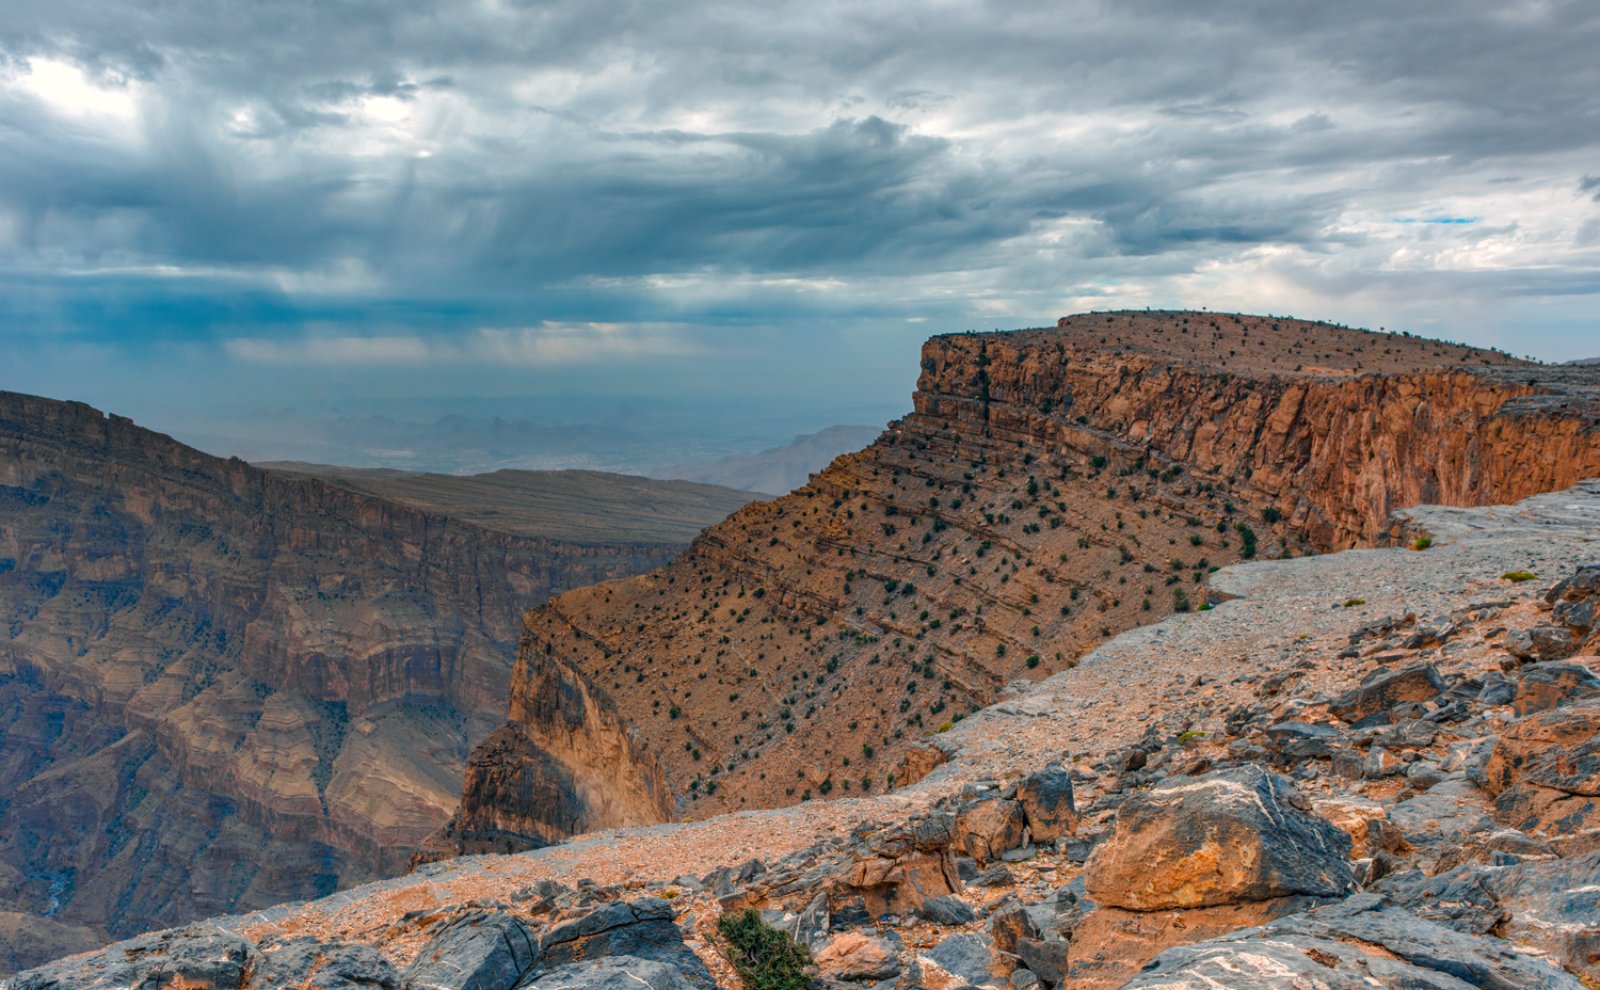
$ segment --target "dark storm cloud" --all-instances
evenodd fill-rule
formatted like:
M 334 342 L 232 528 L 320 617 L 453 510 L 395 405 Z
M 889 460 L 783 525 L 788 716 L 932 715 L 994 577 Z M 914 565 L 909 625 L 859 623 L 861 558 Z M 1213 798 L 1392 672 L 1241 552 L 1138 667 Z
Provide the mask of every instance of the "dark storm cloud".
M 1508 269 L 1472 283 L 1485 293 L 1574 295 L 1600 265 L 1591 234 L 1564 226 L 1574 187 L 1592 197 L 1600 66 L 1600 9 L 1588 2 L 1221 2 L 886 4 L 549 3 L 255 2 L 64 0 L 14 9 L 0 31 L 0 262 L 14 291 L 0 307 L 3 324 L 105 338 L 282 336 L 286 331 L 427 333 L 551 320 L 638 320 L 666 310 L 683 322 L 878 317 L 895 309 L 948 320 L 1053 310 L 1074 300 L 1205 302 L 1192 294 L 1274 287 L 1253 309 L 1327 300 L 1326 285 L 1407 281 L 1432 292 L 1453 270 Z

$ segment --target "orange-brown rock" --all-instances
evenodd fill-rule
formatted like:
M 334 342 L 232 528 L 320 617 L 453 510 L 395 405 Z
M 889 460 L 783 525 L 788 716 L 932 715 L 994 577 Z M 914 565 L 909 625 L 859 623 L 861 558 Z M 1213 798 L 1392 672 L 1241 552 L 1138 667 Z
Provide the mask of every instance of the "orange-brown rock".
M 1117 990 L 1136 974 L 1148 961 L 1170 947 L 1190 944 L 1261 924 L 1305 908 L 1305 898 L 1290 898 L 1206 907 L 1147 912 L 1105 907 L 1091 912 L 1072 934 L 1065 985 L 1075 990 Z
M 1600 829 L 1600 699 L 1588 698 L 1512 721 L 1498 738 L 1484 772 L 1485 788 L 1496 800 L 1496 816 L 1509 825 L 1529 833 L 1568 836 L 1584 831 Z
M 553 658 L 540 662 L 536 689 L 520 695 L 517 716 L 476 748 L 466 770 L 463 800 L 455 817 L 429 842 L 430 855 L 507 851 L 543 845 L 580 832 L 668 821 L 674 811 L 664 776 L 641 736 L 620 716 L 608 698 L 580 672 Z
M 1097 846 L 1083 874 L 1088 895 L 1098 903 L 1138 911 L 1206 907 L 1298 895 L 1338 897 L 1350 889 L 1350 837 L 1314 812 L 1288 779 L 1251 765 L 1192 778 L 1172 777 L 1153 789 L 1133 795 L 1120 807 L 1112 836 Z
M 1112 633 L 1203 603 L 1208 571 L 1244 557 L 1294 555 L 1376 542 L 1392 509 L 1420 502 L 1479 504 L 1510 501 L 1600 473 L 1600 423 L 1594 370 L 1536 366 L 1459 345 L 1290 320 L 1197 313 L 1109 313 L 1070 317 L 1053 329 L 937 336 L 925 344 L 914 410 L 865 451 L 843 456 L 787 497 L 750 505 L 704 533 L 685 557 L 652 574 L 569 592 L 530 614 L 509 708 L 517 720 L 551 661 L 582 672 L 644 737 L 682 817 L 876 792 L 925 771 L 927 761 L 901 761 L 905 752 L 974 709 L 997 699 L 1008 681 L 1058 672 Z
M 822 973 L 834 979 L 848 981 L 879 980 L 896 975 L 900 969 L 898 957 L 892 945 L 882 940 L 857 933 L 847 932 L 834 937 L 815 955 L 815 963 Z

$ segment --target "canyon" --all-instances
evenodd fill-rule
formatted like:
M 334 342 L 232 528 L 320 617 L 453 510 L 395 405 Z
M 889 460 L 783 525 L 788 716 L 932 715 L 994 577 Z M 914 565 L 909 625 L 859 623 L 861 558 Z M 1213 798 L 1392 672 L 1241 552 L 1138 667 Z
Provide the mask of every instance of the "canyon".
M 634 985 L 666 990 L 752 985 L 729 924 L 810 958 L 803 978 L 822 988 L 1266 988 L 1281 986 L 1580 989 L 1600 978 L 1593 891 L 1600 888 L 1600 660 L 1600 425 L 1600 368 L 1539 365 L 1463 345 L 1282 318 L 1196 312 L 1082 313 L 1040 330 L 939 335 L 926 343 L 912 412 L 784 497 L 745 505 L 660 567 L 559 592 L 501 630 L 518 644 L 497 716 L 475 726 L 452 817 L 430 837 L 405 846 L 412 873 L 149 935 L 0 981 L 4 990 L 153 986 L 544 990 Z M 275 753 L 252 738 L 238 753 Z
M 1482 508 L 1419 507 L 1395 514 L 1381 548 L 1228 566 L 1209 578 L 1220 604 L 1115 635 L 1062 672 L 1016 691 L 927 741 L 942 762 L 914 784 L 865 796 L 594 833 L 520 854 L 456 858 L 332 895 L 144 936 L 0 981 L 0 990 L 115 990 L 132 986 L 254 990 L 306 985 L 331 990 L 676 990 L 773 986 L 847 990 L 1114 990 L 1279 990 L 1291 986 L 1370 990 L 1582 990 L 1600 980 L 1600 655 L 1600 480 L 1510 505 Z M 750 981 L 750 959 L 729 933 L 762 934 L 769 983 Z
M 914 408 L 864 451 L 843 456 L 788 496 L 751 504 L 698 537 L 690 551 L 661 570 L 564 593 L 526 616 L 506 723 L 469 761 L 462 803 L 450 825 L 431 841 L 432 855 L 528 848 L 567 833 L 870 794 L 908 783 L 938 764 L 926 743 L 1014 686 L 1064 670 L 1115 633 L 1207 604 L 1207 575 L 1237 561 L 1319 553 L 1378 543 L 1394 510 L 1414 504 L 1496 505 L 1600 475 L 1600 418 L 1594 370 L 1536 365 L 1463 345 L 1288 319 L 1190 312 L 1075 315 L 1048 329 L 936 336 L 925 344 Z M 552 715 L 551 698 L 572 694 L 592 716 L 581 730 Z M 570 794 L 610 794 L 606 808 L 572 808 Z
M 483 481 L 431 479 L 426 506 L 215 458 L 82 404 L 0 393 L 0 968 L 15 969 L 118 937 L 207 915 L 324 894 L 338 887 L 402 871 L 423 838 L 446 821 L 456 802 L 467 752 L 502 720 L 520 617 L 530 605 L 577 586 L 648 570 L 671 560 L 696 531 L 747 501 L 749 495 L 711 487 L 620 478 L 516 473 L 512 495 L 550 503 L 537 519 L 500 487 L 486 500 Z M 601 497 L 607 483 L 625 488 L 628 505 Z

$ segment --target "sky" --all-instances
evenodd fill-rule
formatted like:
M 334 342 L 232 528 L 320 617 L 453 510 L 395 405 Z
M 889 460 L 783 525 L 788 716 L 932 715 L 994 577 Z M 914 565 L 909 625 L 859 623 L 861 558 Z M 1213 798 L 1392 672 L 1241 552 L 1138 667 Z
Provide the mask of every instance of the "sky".
M 747 415 L 779 431 L 883 418 L 909 406 L 920 342 L 934 332 L 1044 325 L 1069 311 L 1150 306 L 1274 313 L 1419 332 L 1558 361 L 1600 354 L 1600 6 L 1589 0 L 1349 0 L 1340 4 L 1247 0 L 718 3 L 305 0 L 54 0 L 11 4 L 0 22 L 0 388 L 85 400 L 182 434 L 225 419 L 383 411 L 558 409 L 575 400 L 714 405 L 731 436 Z

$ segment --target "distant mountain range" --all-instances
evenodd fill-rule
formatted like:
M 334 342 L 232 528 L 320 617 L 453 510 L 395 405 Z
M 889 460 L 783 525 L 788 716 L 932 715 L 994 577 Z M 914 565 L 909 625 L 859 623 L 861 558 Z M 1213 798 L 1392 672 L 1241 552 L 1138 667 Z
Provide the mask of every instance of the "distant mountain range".
M 645 399 L 610 399 L 544 396 L 520 400 L 475 401 L 438 399 L 405 405 L 371 403 L 325 408 L 258 409 L 202 418 L 183 410 L 167 411 L 156 417 L 178 440 L 221 457 L 236 456 L 250 463 L 299 462 L 457 475 L 479 475 L 506 469 L 544 471 L 574 469 L 699 480 L 699 472 L 731 455 L 760 456 L 831 423 L 883 423 L 899 412 L 898 404 L 852 404 L 824 410 L 765 409 L 747 404 L 709 401 L 697 404 Z M 845 449 L 840 440 L 825 441 L 809 471 L 817 470 Z M 879 431 L 861 428 L 849 448 L 865 446 Z M 764 474 L 762 492 L 776 493 L 788 490 Z
M 882 428 L 857 425 L 841 425 L 797 437 L 789 444 L 746 455 L 732 455 L 709 464 L 679 466 L 652 473 L 653 477 L 687 480 L 774 495 L 783 494 L 806 483 L 812 474 L 823 469 L 839 455 L 861 449 L 871 443 L 882 432 Z

